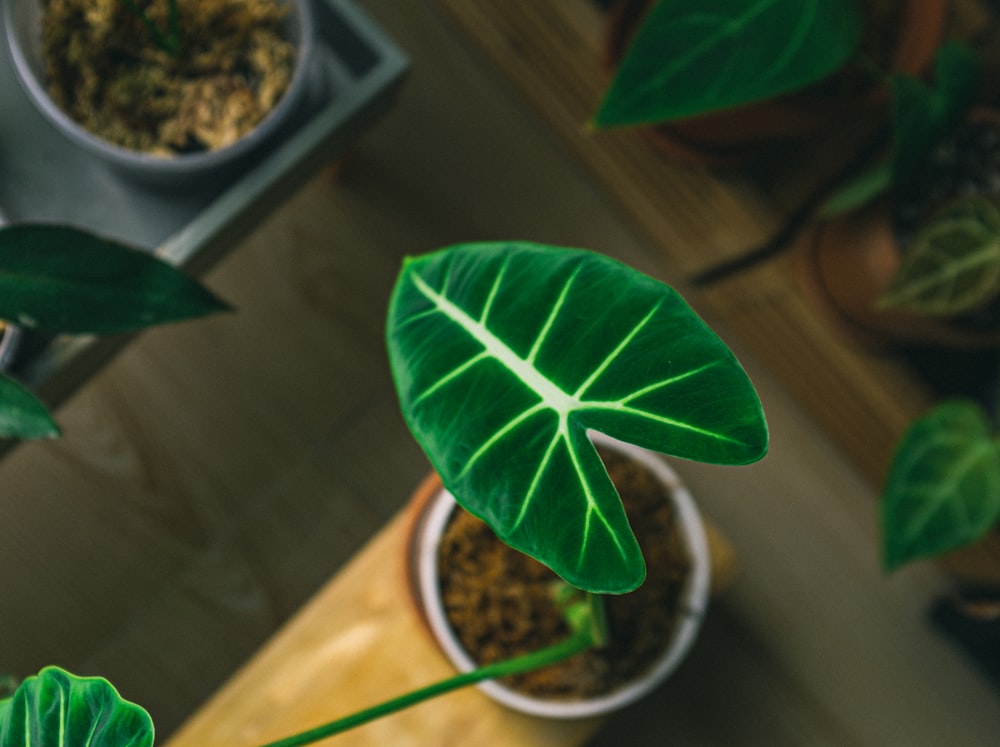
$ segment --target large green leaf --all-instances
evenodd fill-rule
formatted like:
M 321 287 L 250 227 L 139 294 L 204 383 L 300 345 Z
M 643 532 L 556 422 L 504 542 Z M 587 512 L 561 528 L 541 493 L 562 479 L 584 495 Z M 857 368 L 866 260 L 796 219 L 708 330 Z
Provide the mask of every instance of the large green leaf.
M 967 401 L 948 401 L 938 406 L 913 424 L 901 442 L 893 462 L 882 499 L 883 551 L 885 565 L 889 570 L 917 558 L 928 557 L 964 546 L 983 536 L 1000 518 L 1000 454 L 989 425 L 980 408 Z
M 907 309 L 927 314 L 952 315 L 981 306 L 996 296 L 1000 288 L 1000 209 L 989 199 L 980 195 L 972 195 L 957 200 L 939 211 L 917 232 L 906 252 L 901 266 L 889 289 L 879 302 L 881 306 Z
M 741 464 L 759 459 L 767 449 L 767 431 L 759 400 L 748 377 L 729 350 L 672 289 L 613 260 L 591 252 L 522 243 L 464 244 L 405 262 L 391 299 L 387 335 L 392 368 L 405 419 L 446 485 L 464 507 L 487 522 L 503 541 L 545 563 L 571 584 L 593 592 L 625 592 L 641 584 L 645 566 L 617 494 L 587 434 L 588 428 L 661 452 L 712 463 Z
M 852 0 L 659 0 L 649 13 L 627 51 L 595 115 L 594 124 L 599 127 L 648 124 L 710 112 L 795 91 L 829 76 L 852 56 L 860 44 L 863 20 Z
M 11 698 L 0 702 L 0 747 L 152 747 L 154 737 L 153 724 L 147 712 L 139 706 L 122 699 L 112 685 L 103 678 L 80 678 L 56 667 L 46 667 L 37 676 L 26 679 Z
M 0 438 L 9 438 L 28 439 L 54 437 L 59 435 L 60 431 L 45 405 L 23 386 L 7 376 L 0 375 Z
M 205 288 L 168 263 L 150 254 L 70 227 L 43 225 L 10 225 L 0 229 L 0 317 L 30 328 L 39 328 L 51 332 L 108 334 L 129 331 L 157 324 L 201 316 L 224 309 L 225 305 Z

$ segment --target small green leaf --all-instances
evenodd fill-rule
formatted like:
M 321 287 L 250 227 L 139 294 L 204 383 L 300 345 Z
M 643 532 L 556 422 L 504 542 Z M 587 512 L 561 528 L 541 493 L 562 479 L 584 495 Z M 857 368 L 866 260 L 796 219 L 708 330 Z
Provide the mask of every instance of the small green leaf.
M 795 91 L 827 77 L 844 64 L 856 51 L 861 41 L 862 19 L 855 3 L 842 0 L 799 0 L 790 3 L 777 0 L 659 0 L 648 14 L 627 51 L 593 120 L 597 127 L 648 124 L 710 112 Z
M 598 594 L 633 590 L 644 578 L 644 563 L 618 496 L 586 431 L 590 428 L 656 451 L 707 462 L 742 465 L 760 458 L 767 448 L 767 430 L 757 393 L 732 353 L 672 289 L 615 261 L 591 252 L 517 242 L 460 245 L 405 262 L 391 298 L 387 334 L 392 371 L 406 421 L 448 489 L 467 510 L 486 521 L 503 541 L 546 564 L 572 585 Z
M 967 401 L 949 401 L 940 405 L 914 423 L 901 441 L 892 465 L 882 499 L 883 550 L 885 567 L 890 570 L 915 559 L 932 556 L 964 546 L 982 537 L 1000 518 L 1000 455 L 988 422 L 979 407 Z
M 929 87 L 917 78 L 901 74 L 893 77 L 893 167 L 894 179 L 897 183 L 925 160 L 929 152 L 965 115 L 974 102 L 978 93 L 979 63 L 975 53 L 964 44 L 950 40 L 941 46 L 935 58 L 934 87 Z
M 0 437 L 22 439 L 53 438 L 61 433 L 46 406 L 27 389 L 9 377 L 0 374 Z
M 1000 288 L 1000 209 L 989 199 L 979 194 L 957 199 L 941 210 L 917 232 L 907 250 L 898 273 L 889 289 L 879 302 L 880 306 L 898 308 L 934 315 L 952 315 L 981 306 L 996 296 Z
M 892 169 L 890 163 L 875 163 L 839 188 L 824 203 L 820 212 L 823 217 L 829 217 L 846 213 L 872 201 L 891 187 L 893 178 Z
M 205 288 L 168 263 L 148 253 L 69 227 L 41 225 L 11 225 L 0 228 L 0 317 L 26 327 L 43 329 L 50 332 L 110 334 L 134 330 L 158 324 L 192 318 L 223 310 L 226 306 Z
M 56 667 L 47 667 L 37 675 L 22 682 L 12 698 L 0 702 L 0 747 L 152 747 L 154 737 L 153 724 L 147 712 L 139 706 L 122 699 L 112 685 L 103 678 L 81 678 Z

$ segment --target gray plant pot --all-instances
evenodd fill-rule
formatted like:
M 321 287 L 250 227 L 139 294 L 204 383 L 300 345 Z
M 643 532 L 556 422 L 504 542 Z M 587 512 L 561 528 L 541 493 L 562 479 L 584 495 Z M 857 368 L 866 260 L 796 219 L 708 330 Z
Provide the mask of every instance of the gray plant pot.
M 4 0 L 5 24 L 10 55 L 19 81 L 34 105 L 68 139 L 100 158 L 124 175 L 148 182 L 170 184 L 218 174 L 244 161 L 261 145 L 271 139 L 294 114 L 306 88 L 306 73 L 309 68 L 315 33 L 311 0 L 289 0 L 295 7 L 288 17 L 289 38 L 295 42 L 299 50 L 297 63 L 290 86 L 278 104 L 252 132 L 229 146 L 217 150 L 164 157 L 127 149 L 106 141 L 87 130 L 60 109 L 47 93 L 44 78 L 44 64 L 41 46 L 41 0 Z

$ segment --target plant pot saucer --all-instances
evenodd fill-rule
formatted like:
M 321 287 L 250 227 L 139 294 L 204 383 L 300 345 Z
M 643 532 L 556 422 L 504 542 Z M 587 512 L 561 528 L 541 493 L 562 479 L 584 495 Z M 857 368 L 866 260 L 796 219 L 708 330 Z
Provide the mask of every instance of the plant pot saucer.
M 680 644 L 669 649 L 650 670 L 651 676 L 589 700 L 549 700 L 528 695 L 489 680 L 479 686 L 487 695 L 504 705 L 524 713 L 551 718 L 584 718 L 601 715 L 621 708 L 648 693 L 673 672 L 694 640 L 711 590 L 710 576 L 717 571 L 720 583 L 725 584 L 732 580 L 736 557 L 725 540 L 713 530 L 705 531 L 703 524 L 700 536 L 688 541 L 696 558 L 695 578 L 690 585 L 691 599 L 680 604 L 685 613 L 674 637 Z M 453 498 L 443 488 L 437 475 L 430 474 L 413 495 L 409 510 L 409 528 L 407 552 L 407 570 L 411 595 L 420 618 L 448 659 L 462 672 L 474 668 L 474 662 L 448 630 L 444 612 L 439 601 L 432 599 L 436 576 L 436 540 L 425 540 L 425 529 L 434 535 L 440 534 L 456 506 Z M 630 453 L 640 452 L 641 464 L 670 482 L 672 491 L 679 495 L 677 511 L 687 520 L 698 523 L 698 514 L 688 493 L 676 476 L 658 455 L 623 444 Z M 595 443 L 603 446 L 612 441 L 595 433 Z

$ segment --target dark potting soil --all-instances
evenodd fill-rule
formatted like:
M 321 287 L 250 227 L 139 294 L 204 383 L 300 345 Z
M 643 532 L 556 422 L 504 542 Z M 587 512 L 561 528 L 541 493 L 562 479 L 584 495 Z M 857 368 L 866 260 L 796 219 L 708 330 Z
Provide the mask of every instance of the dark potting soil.
M 503 684 L 526 693 L 550 699 L 575 699 L 607 693 L 640 675 L 666 647 L 676 626 L 679 601 L 690 565 L 688 548 L 678 534 L 675 513 L 661 484 L 644 468 L 614 452 L 600 452 L 621 497 L 647 563 L 647 579 L 639 589 L 629 594 L 605 597 L 612 641 L 606 649 L 589 651 L 544 669 L 506 679 Z M 569 632 L 557 607 L 551 600 L 551 587 L 557 577 L 542 564 L 502 544 L 485 524 L 463 511 L 456 511 L 445 533 L 439 551 L 440 580 L 446 612 L 466 651 L 479 663 L 486 664 L 538 650 L 566 637 Z
M 893 199 L 893 218 L 895 231 L 904 243 L 921 221 L 926 219 L 952 199 L 975 194 L 1000 196 L 1000 122 L 969 121 L 964 123 L 934 148 L 925 161 L 906 182 L 896 187 Z

